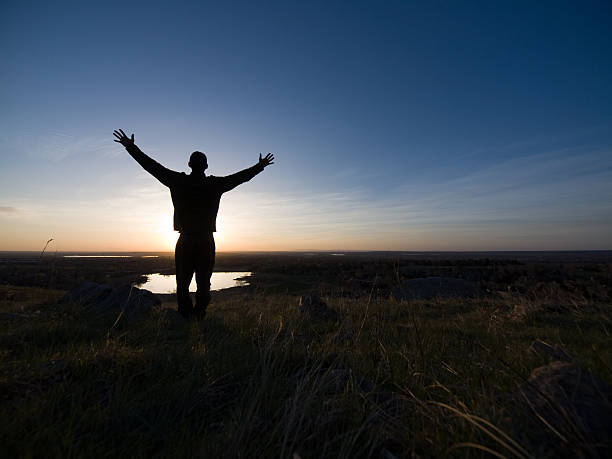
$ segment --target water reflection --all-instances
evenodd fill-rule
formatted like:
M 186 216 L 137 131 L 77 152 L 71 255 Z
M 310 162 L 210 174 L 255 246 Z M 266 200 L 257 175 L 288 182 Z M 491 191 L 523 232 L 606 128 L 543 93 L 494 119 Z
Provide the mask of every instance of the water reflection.
M 241 278 L 251 275 L 251 272 L 213 272 L 211 279 L 211 290 L 219 290 L 234 287 L 241 287 L 249 285 L 247 280 Z M 156 293 L 176 293 L 176 275 L 163 275 L 158 273 L 147 275 L 147 282 L 136 286 Z M 190 292 L 195 292 L 196 288 L 195 277 L 191 283 L 189 289 Z
M 130 255 L 64 255 L 63 258 L 132 258 L 132 256 Z
M 63 255 L 63 258 L 132 258 L 137 256 L 129 255 Z M 157 258 L 160 256 L 156 255 L 142 255 L 141 258 Z

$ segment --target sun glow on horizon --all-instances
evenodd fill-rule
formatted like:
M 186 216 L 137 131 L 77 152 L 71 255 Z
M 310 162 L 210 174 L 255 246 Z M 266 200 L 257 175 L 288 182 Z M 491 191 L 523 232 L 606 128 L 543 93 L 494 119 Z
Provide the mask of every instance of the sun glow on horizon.
M 208 151 L 208 175 L 227 176 L 256 164 L 259 152 L 273 152 L 275 164 L 223 195 L 217 219 L 216 248 L 221 251 L 461 250 L 603 250 L 612 248 L 612 76 L 610 2 L 573 2 L 553 8 L 545 2 L 490 8 L 471 2 L 437 7 L 425 2 L 384 2 L 383 6 L 357 8 L 350 2 L 279 3 L 226 5 L 222 2 L 187 2 L 178 10 L 168 3 L 151 9 L 130 1 L 123 6 L 126 17 L 137 17 L 126 34 L 124 23 L 105 21 L 106 6 L 98 1 L 48 8 L 45 2 L 11 2 L 3 10 L 4 71 L 2 90 L 0 150 L 0 251 L 41 251 L 51 237 L 47 252 L 174 251 L 179 234 L 173 230 L 173 205 L 170 189 L 144 169 L 112 136 L 113 129 L 123 128 L 152 160 L 173 171 L 189 173 L 188 157 L 193 150 Z M 115 49 L 133 49 L 129 66 L 143 71 L 121 74 L 109 63 Z M 194 40 L 191 30 L 205 30 L 212 39 Z M 129 108 L 114 102 L 117 94 L 129 96 Z
M 164 250 L 173 251 L 176 245 L 179 233 L 174 230 L 173 225 L 173 221 L 172 216 L 165 215 L 161 215 L 157 220 L 156 230 L 155 228 L 156 238 Z

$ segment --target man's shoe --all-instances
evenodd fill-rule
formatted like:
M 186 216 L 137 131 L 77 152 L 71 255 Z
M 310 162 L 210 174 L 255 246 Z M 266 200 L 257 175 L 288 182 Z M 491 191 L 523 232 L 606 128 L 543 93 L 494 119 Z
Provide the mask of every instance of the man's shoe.
M 193 312 L 182 308 L 178 308 L 178 313 L 182 315 L 184 319 L 188 320 L 193 316 Z

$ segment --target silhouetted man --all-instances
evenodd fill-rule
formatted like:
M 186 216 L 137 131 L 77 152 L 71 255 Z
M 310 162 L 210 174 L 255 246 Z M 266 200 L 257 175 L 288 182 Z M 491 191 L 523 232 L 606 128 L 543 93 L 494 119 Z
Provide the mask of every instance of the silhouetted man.
M 206 176 L 205 171 L 208 167 L 206 155 L 198 151 L 192 152 L 188 164 L 193 171 L 188 175 L 167 169 L 142 152 L 134 143 L 134 134 L 130 138 L 121 130 L 114 131 L 115 141 L 121 143 L 132 157 L 147 171 L 170 189 L 174 210 L 174 229 L 180 233 L 176 246 L 175 255 L 178 311 L 186 318 L 192 317 L 203 318 L 210 300 L 210 278 L 212 274 L 215 258 L 215 243 L 213 234 L 216 230 L 216 218 L 222 194 L 249 180 L 262 171 L 266 166 L 273 164 L 274 156 L 268 152 L 263 159 L 260 153 L 258 163 L 250 168 L 225 177 Z M 195 272 L 197 287 L 195 309 L 189 294 L 189 286 Z

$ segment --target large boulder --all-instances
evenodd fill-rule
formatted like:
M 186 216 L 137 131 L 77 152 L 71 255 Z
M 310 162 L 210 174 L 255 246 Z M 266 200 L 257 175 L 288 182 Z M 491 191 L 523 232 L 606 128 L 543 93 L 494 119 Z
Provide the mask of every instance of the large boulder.
M 516 433 L 518 437 L 522 437 L 523 442 L 528 444 L 537 457 L 605 457 L 612 446 L 612 387 L 587 371 L 567 362 L 555 361 L 533 370 L 527 382 L 520 387 L 517 398 L 523 416 L 527 415 L 526 425 L 522 424 Z
M 99 284 L 92 282 L 86 282 L 69 291 L 59 300 L 58 304 L 76 303 L 86 305 L 96 303 L 103 300 L 112 293 L 113 289 L 109 285 L 103 284 Z
M 307 315 L 312 319 L 321 319 L 338 320 L 338 313 L 327 305 L 321 298 L 316 295 L 305 295 L 300 297 L 298 306 L 300 313 Z
M 123 312 L 124 315 L 129 316 L 143 312 L 150 312 L 161 305 L 161 300 L 150 291 L 137 288 L 129 285 L 125 285 L 117 288 L 113 288 L 108 285 L 88 282 L 73 289 L 60 299 L 58 304 L 76 303 L 85 306 L 89 312 L 96 314 L 116 313 Z
M 447 277 L 429 277 L 425 278 L 419 278 L 409 279 L 403 282 L 401 286 L 393 289 L 392 294 L 398 301 L 418 299 L 430 299 L 438 297 L 445 298 L 465 298 L 474 297 L 479 294 L 479 289 L 477 285 L 472 282 L 463 279 Z

